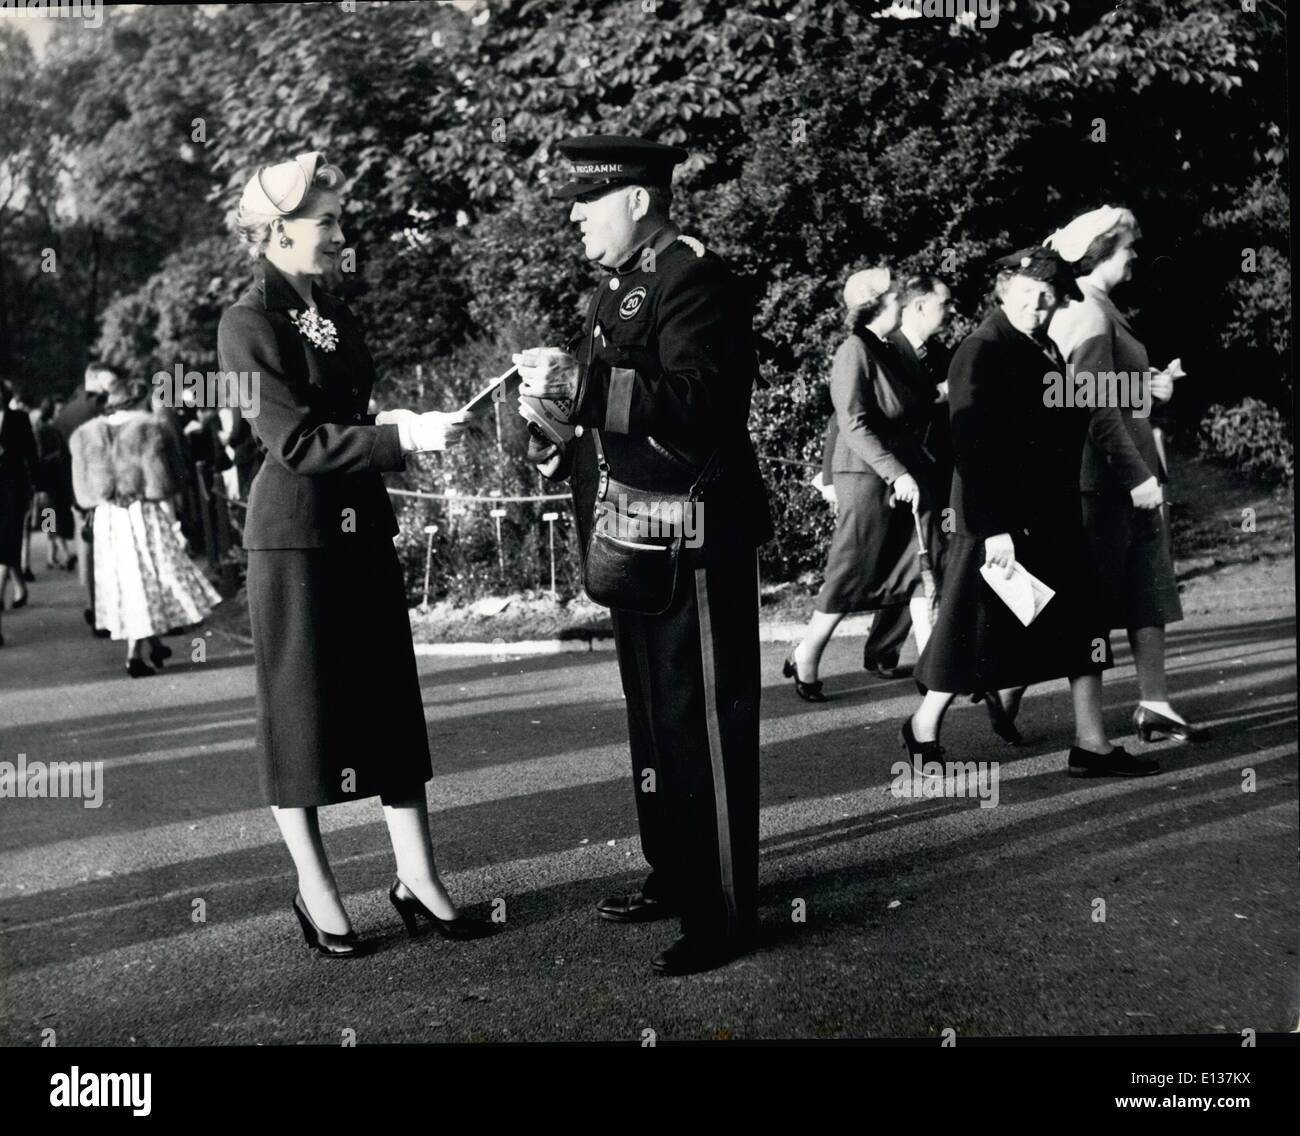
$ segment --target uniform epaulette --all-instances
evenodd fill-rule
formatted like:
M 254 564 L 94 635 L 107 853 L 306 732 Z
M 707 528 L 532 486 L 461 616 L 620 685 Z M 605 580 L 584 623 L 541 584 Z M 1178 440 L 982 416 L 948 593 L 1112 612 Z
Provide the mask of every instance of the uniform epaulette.
M 703 257 L 705 253 L 705 246 L 700 240 L 683 234 L 676 238 L 693 250 L 697 258 Z

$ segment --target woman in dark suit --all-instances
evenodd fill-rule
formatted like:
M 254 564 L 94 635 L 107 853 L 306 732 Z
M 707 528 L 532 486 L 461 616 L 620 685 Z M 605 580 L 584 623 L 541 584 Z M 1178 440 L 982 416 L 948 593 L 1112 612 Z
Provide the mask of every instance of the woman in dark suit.
M 924 526 L 930 526 L 939 503 L 934 496 L 934 466 L 922 444 L 934 396 L 933 389 L 911 382 L 887 337 L 899 324 L 900 306 L 888 268 L 879 267 L 855 273 L 844 287 L 849 335 L 835 353 L 830 386 L 838 428 L 831 464 L 836 497 L 836 527 L 829 550 L 823 584 L 806 635 L 783 664 L 783 675 L 793 679 L 798 696 L 810 702 L 826 702 L 817 673 L 821 656 L 833 632 L 845 614 L 886 609 L 898 604 L 910 604 L 918 647 L 924 647 L 929 626 L 928 605 L 922 592 L 913 513 L 917 509 Z
M 321 841 L 317 806 L 380 795 L 397 864 L 390 898 L 411 932 L 421 914 L 448 938 L 474 938 L 491 928 L 460 915 L 438 876 L 430 840 L 424 784 L 432 776 L 428 740 L 400 567 L 391 540 L 398 529 L 381 474 L 404 468 L 406 453 L 443 449 L 459 437 L 465 416 L 397 410 L 371 417 L 366 412 L 375 372 L 358 324 L 346 305 L 320 288 L 320 278 L 334 271 L 344 239 L 340 224 L 342 173 L 314 152 L 259 170 L 242 193 L 236 224 L 258 264 L 256 280 L 220 321 L 218 349 L 221 369 L 258 375 L 259 412 L 248 421 L 267 456 L 251 487 L 244 541 L 248 554 L 247 589 L 256 663 L 261 785 L 297 868 L 299 890 L 292 905 L 308 944 L 327 956 L 352 956 L 358 946 Z
M 1106 432 L 1094 428 L 1085 449 L 1081 477 L 1084 518 L 1103 583 L 1108 628 L 1126 630 L 1135 661 L 1140 697 L 1133 724 L 1144 741 L 1160 735 L 1203 742 L 1209 731 L 1189 723 L 1170 705 L 1165 667 L 1165 625 L 1183 619 L 1173 565 L 1163 487 L 1169 479 L 1150 422 L 1151 401 L 1114 408 L 1115 427 Z M 1152 372 L 1146 349 L 1109 296 L 1113 288 L 1130 278 L 1139 228 L 1130 210 L 1107 205 L 1078 217 L 1047 240 L 1075 273 L 1083 299 L 1057 312 L 1049 333 L 1077 372 L 1150 376 L 1150 398 L 1167 402 L 1174 390 L 1170 371 Z
M 997 309 L 957 349 L 949 369 L 949 399 L 956 470 L 951 489 L 956 528 L 948 544 L 943 594 L 935 627 L 915 673 L 927 691 L 919 708 L 902 726 L 903 743 L 915 763 L 942 762 L 944 752 L 938 741 L 943 715 L 955 694 L 1000 690 L 1068 676 L 1074 704 L 1075 738 L 1068 765 L 1071 775 L 1142 775 L 1158 771 L 1156 762 L 1130 755 L 1108 741 L 1101 716 L 1101 673 L 1110 663 L 1110 648 L 1090 577 L 1092 570 L 1078 494 L 1078 471 L 1091 413 L 1087 408 L 1051 406 L 1044 396 L 1046 376 L 1064 372 L 1064 362 L 1046 334 L 1049 317 L 1074 284 L 1057 255 L 1044 247 L 1020 251 L 998 262 Z M 1009 578 L 1017 562 L 1056 593 L 1026 628 L 980 575 L 981 567 L 993 565 Z
M 0 378 L 0 609 L 2 609 L 9 573 L 13 571 L 15 584 L 15 608 L 25 606 L 28 596 L 21 570 L 22 544 L 35 483 L 36 463 L 36 443 L 27 412 L 11 406 L 12 388 Z

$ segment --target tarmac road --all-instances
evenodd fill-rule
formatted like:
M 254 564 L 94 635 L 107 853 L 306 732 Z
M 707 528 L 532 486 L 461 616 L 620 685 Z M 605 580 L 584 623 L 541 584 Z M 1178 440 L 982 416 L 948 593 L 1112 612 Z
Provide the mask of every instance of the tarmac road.
M 103 761 L 103 800 L 0 799 L 0 1039 L 33 1046 L 52 1028 L 59 1045 L 338 1042 L 349 1029 L 363 1042 L 588 1040 L 794 1038 L 1138 1034 L 1291 1030 L 1297 1023 L 1297 737 L 1294 609 L 1200 615 L 1171 629 L 1170 675 L 1176 703 L 1216 730 L 1208 745 L 1136 744 L 1128 720 L 1137 693 L 1126 647 L 1106 682 L 1107 720 L 1117 742 L 1160 753 L 1163 775 L 1134 781 L 1068 779 L 1069 695 L 1063 680 L 1030 690 L 1020 720 L 1028 744 L 1012 750 L 990 734 L 982 707 L 955 706 L 944 735 L 951 759 L 999 762 L 996 808 L 966 798 L 910 799 L 890 794 L 891 765 L 902 757 L 896 726 L 916 701 L 911 681 L 886 682 L 855 669 L 858 640 L 833 642 L 822 669 L 832 701 L 821 708 L 800 703 L 780 673 L 783 646 L 764 645 L 761 943 L 756 952 L 715 973 L 672 980 L 654 976 L 647 961 L 676 935 L 672 922 L 622 928 L 598 921 L 593 906 L 604 894 L 634 888 L 644 870 L 635 828 L 621 694 L 612 651 L 507 660 L 420 658 L 435 775 L 429 789 L 438 859 L 452 891 L 475 914 L 504 913 L 503 933 L 468 945 L 406 936 L 385 895 L 394 871 L 377 800 L 325 810 L 326 839 L 356 928 L 374 943 L 373 954 L 342 963 L 310 954 L 288 909 L 296 885 L 269 811 L 259 803 L 253 763 L 253 673 L 249 654 L 210 637 L 206 662 L 189 662 L 190 639 L 170 639 L 178 655 L 159 677 L 131 681 L 122 671 L 122 646 L 88 636 L 75 579 L 42 573 L 26 610 L 5 613 L 0 665 L 0 761 Z

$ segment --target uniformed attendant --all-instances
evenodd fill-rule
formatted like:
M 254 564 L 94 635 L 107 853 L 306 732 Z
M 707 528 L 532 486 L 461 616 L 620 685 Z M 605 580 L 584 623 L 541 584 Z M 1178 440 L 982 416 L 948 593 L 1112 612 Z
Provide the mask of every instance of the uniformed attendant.
M 399 531 L 381 474 L 403 469 L 407 453 L 446 448 L 464 430 L 464 415 L 402 410 L 366 414 L 375 371 L 356 319 L 345 304 L 321 288 L 343 248 L 340 190 L 344 175 L 316 151 L 258 170 L 243 191 L 235 224 L 256 262 L 256 280 L 219 322 L 218 348 L 221 370 L 251 373 L 259 385 L 259 410 L 247 420 L 266 457 L 251 486 L 245 532 L 249 615 L 255 654 L 260 783 L 297 869 L 299 889 L 292 906 L 308 945 L 327 957 L 352 957 L 359 949 L 322 844 L 317 806 L 379 795 L 398 866 L 390 898 L 410 931 L 422 916 L 447 938 L 475 938 L 491 927 L 459 915 L 437 872 L 430 842 L 424 783 L 431 778 L 431 760 L 402 574 L 391 539 Z
M 682 150 L 621 135 L 576 138 L 559 146 L 571 167 L 558 196 L 572 200 L 570 218 L 580 229 L 586 257 L 608 272 L 591 298 L 582 337 L 567 351 L 539 348 L 518 354 L 522 397 L 566 400 L 568 421 L 584 432 L 565 447 L 531 444 L 530 456 L 547 476 L 571 475 L 579 529 L 585 551 L 603 455 L 608 477 L 650 493 L 682 493 L 710 471 L 700 514 L 702 545 L 682 550 L 671 605 L 658 615 L 613 608 L 614 631 L 628 715 L 632 765 L 643 851 L 652 871 L 637 893 L 603 900 L 600 917 L 625 924 L 680 914 L 682 937 L 651 961 L 660 974 L 682 974 L 715 968 L 744 950 L 756 925 L 758 826 L 758 724 L 760 689 L 756 547 L 771 535 L 766 495 L 746 425 L 757 372 L 749 300 L 726 263 L 697 240 L 681 235 L 669 218 L 671 170 L 688 155 Z

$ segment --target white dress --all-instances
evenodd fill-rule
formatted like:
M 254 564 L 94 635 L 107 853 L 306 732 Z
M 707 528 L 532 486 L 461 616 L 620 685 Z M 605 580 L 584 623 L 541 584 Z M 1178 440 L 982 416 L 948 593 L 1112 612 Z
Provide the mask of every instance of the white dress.
M 93 512 L 95 625 L 109 631 L 113 639 L 139 639 L 162 635 L 170 629 L 194 624 L 206 617 L 220 600 L 220 596 L 190 558 L 173 526 L 173 517 L 169 504 L 154 500 L 135 500 L 128 504 L 100 503 Z

